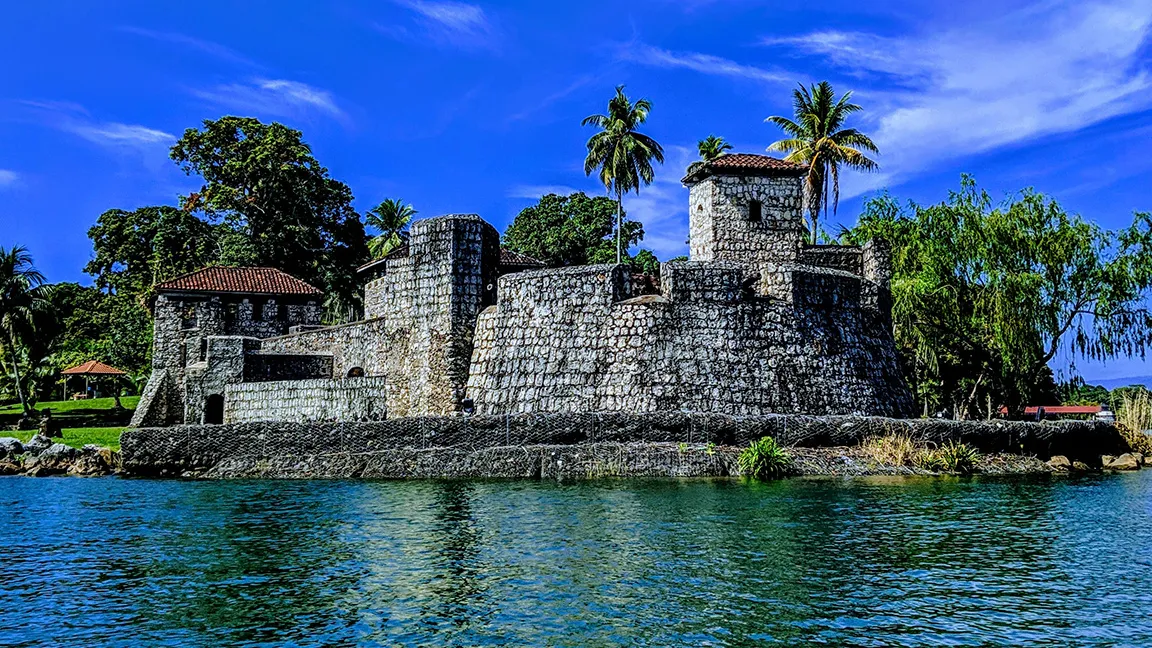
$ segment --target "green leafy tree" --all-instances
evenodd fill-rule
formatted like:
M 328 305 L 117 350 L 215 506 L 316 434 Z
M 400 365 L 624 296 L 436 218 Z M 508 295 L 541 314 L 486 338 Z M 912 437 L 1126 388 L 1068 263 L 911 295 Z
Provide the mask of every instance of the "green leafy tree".
M 614 257 L 614 245 L 612 240 L 613 220 L 618 212 L 618 204 L 606 197 L 590 197 L 581 192 L 565 196 L 549 194 L 541 198 L 538 204 L 523 209 L 504 233 L 502 245 L 510 250 L 535 258 L 552 267 L 598 263 L 611 263 Z M 642 224 L 624 218 L 623 231 L 629 246 L 639 242 L 644 236 Z
M 708 137 L 698 142 L 698 150 L 701 160 L 705 162 L 710 162 L 720 157 L 733 148 L 731 144 L 727 143 L 724 138 L 713 135 L 709 135 Z
M 656 277 L 660 277 L 660 261 L 654 253 L 647 249 L 643 249 L 638 252 L 631 262 L 633 267 L 642 273 Z
M 28 415 L 30 408 L 23 379 L 20 372 L 20 364 L 25 346 L 32 341 L 50 307 L 44 277 L 34 266 L 32 257 L 26 248 L 15 246 L 8 249 L 0 248 L 0 344 L 8 361 L 14 388 L 24 413 Z
M 935 408 L 951 409 L 956 417 L 974 417 L 981 408 L 989 416 L 1002 405 L 1015 413 L 1030 402 L 1051 402 L 1060 397 L 1049 364 L 1062 348 L 1078 357 L 1096 360 L 1144 354 L 1152 334 L 1152 318 L 1148 302 L 1152 281 L 1152 215 L 1137 212 L 1131 227 L 1109 232 L 1062 209 L 1056 201 L 1028 189 L 999 207 L 965 175 L 959 191 L 952 192 L 947 201 L 933 206 L 901 205 L 887 195 L 869 201 L 857 227 L 848 234 L 850 240 L 884 239 L 893 246 L 893 321 L 906 368 L 926 413 Z
M 622 199 L 624 194 L 634 190 L 638 195 L 641 186 L 651 184 L 654 178 L 653 161 L 664 163 L 663 149 L 655 140 L 637 130 L 647 119 L 652 107 L 648 100 L 640 99 L 632 103 L 624 92 L 624 85 L 616 87 L 616 94 L 609 102 L 606 114 L 591 115 L 582 121 L 582 126 L 593 125 L 601 130 L 587 141 L 587 154 L 584 165 L 586 176 L 598 171 L 598 177 L 610 194 L 615 193 L 617 202 L 616 237 L 616 263 L 622 263 L 625 251 L 623 226 L 624 214 Z
M 817 242 L 819 214 L 822 208 L 827 218 L 830 196 L 833 215 L 838 208 L 840 167 L 864 171 L 872 171 L 878 168 L 878 164 L 866 156 L 864 152 L 879 153 L 878 149 L 868 136 L 853 128 L 843 128 L 848 116 L 862 109 L 859 105 L 850 102 L 852 91 L 846 92 L 837 100 L 831 84 L 824 80 L 808 89 L 801 84 L 793 93 L 794 105 L 794 117 L 772 116 L 765 120 L 781 128 L 788 137 L 769 145 L 768 150 L 787 153 L 785 160 L 808 165 L 805 191 L 813 241 Z
M 173 277 L 197 270 L 218 261 L 220 256 L 220 235 L 225 226 L 215 227 L 191 213 L 169 206 L 151 206 L 128 211 L 113 208 L 101 214 L 96 223 L 87 233 L 94 246 L 94 257 L 83 270 L 93 277 L 97 286 L 114 294 L 134 296 L 143 305 L 151 296 L 155 285 Z
M 367 239 L 361 219 L 351 206 L 352 193 L 348 186 L 330 177 L 327 169 L 316 160 L 300 132 L 278 123 L 265 124 L 256 119 L 229 116 L 203 122 L 203 129 L 188 129 L 171 149 L 171 157 L 187 174 L 200 176 L 205 181 L 201 189 L 182 200 L 184 210 L 200 212 L 244 236 L 231 239 L 232 257 L 243 257 L 247 263 L 278 268 L 323 288 L 336 303 L 347 304 L 359 302 L 355 268 L 368 259 Z
M 368 226 L 382 232 L 377 236 L 371 239 L 368 244 L 369 250 L 373 258 L 381 258 L 402 245 L 406 239 L 406 231 L 417 212 L 412 206 L 396 199 L 386 199 L 365 214 L 365 221 Z

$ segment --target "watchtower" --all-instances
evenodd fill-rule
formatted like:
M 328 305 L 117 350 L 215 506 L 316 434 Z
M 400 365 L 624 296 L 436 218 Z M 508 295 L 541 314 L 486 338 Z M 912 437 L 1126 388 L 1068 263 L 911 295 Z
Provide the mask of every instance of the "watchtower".
M 767 156 L 748 154 L 726 154 L 712 161 L 694 165 L 682 181 L 689 189 L 690 259 L 694 261 L 729 261 L 757 267 L 765 263 L 775 264 L 795 262 L 799 256 L 805 233 L 803 214 L 804 177 L 809 167 Z

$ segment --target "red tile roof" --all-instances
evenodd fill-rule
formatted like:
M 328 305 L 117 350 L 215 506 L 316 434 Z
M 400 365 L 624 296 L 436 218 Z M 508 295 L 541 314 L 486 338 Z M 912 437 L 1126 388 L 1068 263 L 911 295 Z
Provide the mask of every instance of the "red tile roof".
M 692 166 L 684 179 L 686 183 L 700 180 L 707 176 L 717 173 L 740 175 L 800 175 L 807 172 L 809 166 L 786 161 L 782 159 L 763 155 L 740 153 L 724 154 L 713 161 Z
M 97 361 L 89 361 L 80 365 L 63 370 L 61 373 L 68 375 L 126 375 L 126 372 L 115 368 Z
M 539 267 L 544 267 L 544 263 L 536 259 L 501 247 L 500 264 L 504 266 Z
M 227 293 L 316 296 L 321 295 L 321 291 L 299 279 L 276 268 L 258 267 L 217 267 L 203 269 L 163 282 L 156 287 L 158 291 L 216 292 Z

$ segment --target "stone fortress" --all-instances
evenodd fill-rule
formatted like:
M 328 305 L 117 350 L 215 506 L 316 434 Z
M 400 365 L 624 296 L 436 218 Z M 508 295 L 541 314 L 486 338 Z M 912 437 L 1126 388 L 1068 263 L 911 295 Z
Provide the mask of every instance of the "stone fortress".
M 300 280 L 269 268 L 210 268 L 160 284 L 156 295 L 154 368 L 132 423 L 136 427 L 202 423 L 377 421 L 396 417 L 601 412 L 697 412 L 744 416 L 775 414 L 902 416 L 912 413 L 912 398 L 900 374 L 890 322 L 890 253 L 878 240 L 861 247 L 807 245 L 802 213 L 804 167 L 766 156 L 732 153 L 694 167 L 683 181 L 690 190 L 690 261 L 663 264 L 658 292 L 653 293 L 622 264 L 543 269 L 537 261 L 501 249 L 496 229 L 476 215 L 449 215 L 414 222 L 408 244 L 361 268 L 365 276 L 365 320 L 338 326 L 320 326 L 322 294 Z

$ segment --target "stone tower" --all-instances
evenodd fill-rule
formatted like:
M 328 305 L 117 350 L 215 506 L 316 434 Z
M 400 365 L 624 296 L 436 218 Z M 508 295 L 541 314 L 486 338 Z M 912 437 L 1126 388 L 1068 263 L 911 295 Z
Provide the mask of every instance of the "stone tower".
M 808 167 L 766 156 L 749 154 L 727 154 L 711 162 L 694 165 L 682 182 L 690 189 L 690 260 L 695 261 L 729 261 L 757 267 L 765 263 L 791 263 L 797 261 L 805 234 L 803 215 L 803 183 Z

